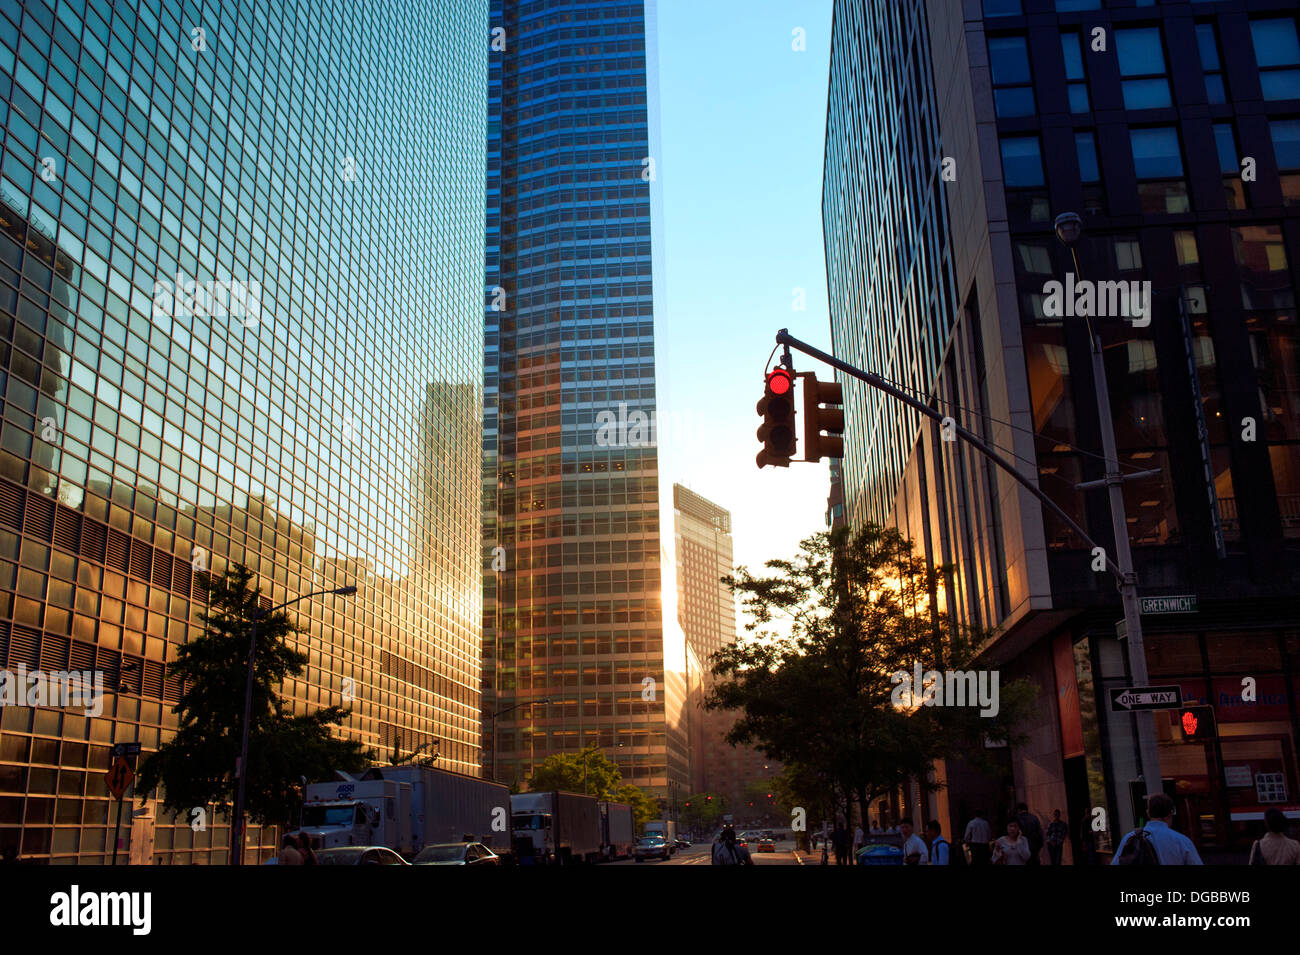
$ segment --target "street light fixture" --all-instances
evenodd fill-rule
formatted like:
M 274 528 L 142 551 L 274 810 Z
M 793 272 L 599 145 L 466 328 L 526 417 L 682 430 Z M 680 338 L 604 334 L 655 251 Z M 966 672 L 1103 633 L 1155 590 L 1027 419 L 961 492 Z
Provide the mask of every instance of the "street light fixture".
M 496 782 L 497 747 L 496 726 L 496 719 L 500 716 L 522 707 L 526 707 L 537 704 L 551 704 L 551 698 L 544 698 L 539 700 L 522 702 L 502 710 L 494 711 L 489 714 L 491 728 L 492 748 L 491 781 Z
M 231 834 L 233 851 L 232 864 L 240 867 L 243 863 L 245 837 L 244 831 L 250 731 L 258 621 L 273 613 L 304 600 L 325 595 L 351 596 L 357 593 L 357 586 L 349 585 L 343 587 L 309 593 L 264 610 L 255 611 L 250 618 L 250 642 L 247 672 L 241 747 L 239 760 L 235 812 Z
M 1160 470 L 1148 470 L 1124 474 L 1120 472 L 1100 331 L 1086 315 L 1105 470 L 1104 479 L 1076 484 L 1077 489 L 1088 490 L 1104 486 L 1108 488 L 1118 581 L 1124 616 L 1129 667 L 1134 684 L 1145 687 L 1149 682 L 1142 629 L 1136 574 L 1133 563 L 1123 491 L 1123 481 L 1157 475 Z M 1148 795 L 1163 791 L 1158 748 L 1153 713 L 1147 709 L 1136 712 L 1140 768 Z M 1056 217 L 1054 225 L 1058 239 L 1071 250 L 1077 281 L 1082 281 L 1075 246 L 1083 232 L 1081 216 L 1072 212 L 1066 212 Z

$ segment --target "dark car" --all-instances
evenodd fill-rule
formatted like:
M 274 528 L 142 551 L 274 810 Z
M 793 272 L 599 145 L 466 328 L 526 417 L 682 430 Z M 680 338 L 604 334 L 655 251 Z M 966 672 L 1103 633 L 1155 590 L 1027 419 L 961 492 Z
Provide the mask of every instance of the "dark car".
M 414 865 L 500 865 L 500 858 L 486 846 L 475 842 L 451 843 L 426 846 L 414 859 Z
M 665 860 L 669 859 L 672 851 L 665 840 L 659 836 L 640 837 L 634 849 L 634 856 L 637 863 L 643 862 L 647 858 L 657 857 Z
M 691 848 L 692 844 L 689 840 L 682 838 L 675 839 L 675 847 L 678 849 L 686 849 Z
M 399 854 L 385 847 L 350 846 L 315 851 L 318 865 L 410 865 Z

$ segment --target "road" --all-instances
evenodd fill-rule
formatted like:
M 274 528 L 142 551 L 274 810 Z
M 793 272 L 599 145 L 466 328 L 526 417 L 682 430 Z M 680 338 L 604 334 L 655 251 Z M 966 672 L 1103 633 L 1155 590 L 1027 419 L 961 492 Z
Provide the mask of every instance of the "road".
M 689 849 L 679 851 L 670 860 L 652 859 L 637 864 L 633 858 L 611 864 L 615 865 L 664 866 L 687 865 L 711 865 L 711 843 L 697 843 Z M 795 865 L 800 864 L 794 853 L 794 843 L 790 841 L 777 841 L 775 853 L 757 853 L 751 848 L 751 857 L 757 866 L 774 865 Z

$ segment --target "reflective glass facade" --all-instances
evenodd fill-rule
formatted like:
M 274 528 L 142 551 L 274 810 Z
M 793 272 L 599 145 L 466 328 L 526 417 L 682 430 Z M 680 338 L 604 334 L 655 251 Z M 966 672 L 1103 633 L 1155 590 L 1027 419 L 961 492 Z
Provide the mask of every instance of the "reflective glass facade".
M 651 421 L 655 406 L 648 89 L 647 26 L 654 11 L 640 2 L 494 2 L 491 25 L 504 46 L 490 55 L 485 356 L 484 521 L 485 745 L 490 746 L 494 710 L 497 751 L 484 760 L 501 781 L 524 780 L 545 756 L 595 743 L 617 762 L 626 780 L 669 798 L 671 785 L 686 785 L 685 734 L 678 725 L 685 685 L 665 676 L 658 471 Z
M 309 670 L 283 687 L 295 714 L 340 702 L 354 710 L 344 732 L 381 751 L 439 741 L 440 767 L 479 772 L 481 364 L 487 0 L 369 5 L 340 0 L 296 6 L 241 0 L 216 5 L 2 0 L 0 11 L 0 388 L 4 397 L 0 460 L 0 663 L 13 668 L 102 669 L 109 687 L 100 716 L 50 707 L 0 706 L 0 846 L 37 861 L 98 863 L 110 853 L 115 807 L 104 790 L 110 743 L 139 740 L 147 753 L 168 737 L 179 689 L 162 669 L 197 628 L 203 597 L 193 571 L 241 562 L 253 568 L 269 603 L 353 583 L 358 594 L 297 605 Z M 225 862 L 229 835 L 223 818 L 200 833 L 168 817 L 122 825 L 123 855 L 164 863 Z

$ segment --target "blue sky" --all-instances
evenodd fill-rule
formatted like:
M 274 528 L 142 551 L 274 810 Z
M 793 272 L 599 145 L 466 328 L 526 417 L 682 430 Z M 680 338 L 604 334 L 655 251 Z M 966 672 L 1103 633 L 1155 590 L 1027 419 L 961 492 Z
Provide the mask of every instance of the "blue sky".
M 791 556 L 800 538 L 823 527 L 828 483 L 827 462 L 759 470 L 755 465 L 757 416 L 754 405 L 762 395 L 762 373 L 779 327 L 827 351 L 830 347 L 820 210 L 831 0 L 658 0 L 661 155 L 657 170 L 663 213 L 660 222 L 663 258 L 657 262 L 656 353 L 660 427 L 660 477 L 665 495 L 677 481 L 732 511 L 736 561 L 756 567 L 769 558 Z M 831 370 L 795 353 L 796 368 L 829 380 Z M 804 30 L 806 50 L 792 50 L 796 28 Z M 806 293 L 806 311 L 794 310 L 796 288 Z

